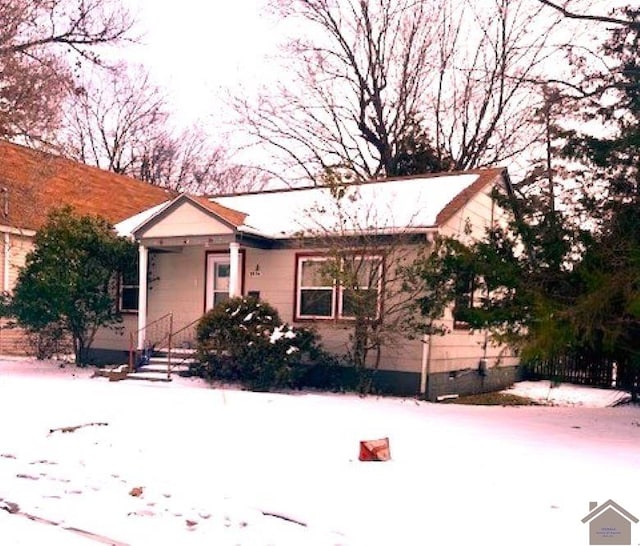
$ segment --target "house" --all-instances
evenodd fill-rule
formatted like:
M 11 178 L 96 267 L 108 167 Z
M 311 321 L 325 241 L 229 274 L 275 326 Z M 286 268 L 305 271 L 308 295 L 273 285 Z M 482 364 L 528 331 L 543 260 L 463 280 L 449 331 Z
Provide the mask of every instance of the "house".
M 142 210 L 163 202 L 173 196 L 165 190 L 142 182 L 57 156 L 0 140 L 0 289 L 4 292 L 11 292 L 15 284 L 19 270 L 24 266 L 26 254 L 32 249 L 34 234 L 45 222 L 49 213 L 55 208 L 68 204 L 83 214 L 100 215 L 114 224 Z M 17 329 L 2 328 L 7 323 L 3 321 L 0 325 L 0 354 L 24 353 L 26 349 L 24 335 Z
M 383 251 L 400 240 L 404 260 L 408 260 L 440 234 L 471 240 L 482 236 L 489 226 L 505 218 L 492 196 L 495 187 L 511 192 L 507 169 L 484 169 L 471 171 L 379 180 L 336 187 L 312 187 L 265 191 L 208 198 L 183 195 L 135 215 L 116 226 L 120 233 L 134 238 L 139 244 L 139 298 L 131 298 L 131 313 L 125 317 L 125 324 L 139 350 L 144 348 L 157 328 L 170 317 L 173 332 L 182 332 L 183 342 L 189 345 L 196 320 L 217 302 L 236 295 L 254 295 L 275 306 L 284 320 L 294 325 L 314 325 L 320 333 L 325 349 L 344 354 L 353 323 L 349 310 L 348 291 L 317 273 L 336 243 L 363 253 L 370 247 L 370 268 L 379 268 L 380 278 L 396 269 L 396 258 Z M 379 387 L 397 393 L 422 396 L 431 399 L 444 395 L 494 390 L 512 383 L 517 375 L 517 360 L 507 347 L 491 345 L 486 332 L 471 331 L 463 324 L 457 324 L 449 312 L 443 319 L 448 335 L 417 339 L 398 336 L 386 344 L 381 353 L 376 378 Z M 104 329 L 95 337 L 93 357 L 102 361 L 122 361 L 130 339 Z M 390 306 L 383 302 L 380 281 L 363 287 L 378 295 L 378 313 L 387 313 Z
M 594 545 L 631 545 L 631 523 L 638 523 L 638 519 L 611 499 L 599 506 L 595 502 L 591 502 L 589 506 L 590 511 L 582 520 L 583 524 L 589 522 L 589 544 Z

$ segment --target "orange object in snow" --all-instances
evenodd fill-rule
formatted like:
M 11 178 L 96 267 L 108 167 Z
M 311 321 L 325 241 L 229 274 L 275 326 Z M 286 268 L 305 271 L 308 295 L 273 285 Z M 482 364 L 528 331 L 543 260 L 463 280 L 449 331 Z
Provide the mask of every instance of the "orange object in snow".
M 383 439 L 361 441 L 360 446 L 359 461 L 387 461 L 391 459 L 390 453 L 389 440 L 388 438 L 381 438 Z

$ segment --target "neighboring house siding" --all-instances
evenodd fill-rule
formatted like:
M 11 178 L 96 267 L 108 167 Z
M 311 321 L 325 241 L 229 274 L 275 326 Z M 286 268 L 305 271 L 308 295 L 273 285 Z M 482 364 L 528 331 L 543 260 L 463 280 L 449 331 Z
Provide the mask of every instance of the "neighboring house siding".
M 33 242 L 32 238 L 19 235 L 10 234 L 9 253 L 9 268 L 8 277 L 9 285 L 6 289 L 11 292 L 15 286 L 21 269 L 23 268 L 26 262 L 26 256 L 33 248 Z M 3 253 L 5 248 L 3 243 Z
M 14 233 L 0 232 L 0 280 L 3 291 L 12 292 L 16 284 L 20 270 L 25 264 L 27 254 L 33 249 L 33 242 L 31 237 Z M 8 320 L 0 320 L 0 354 L 23 354 L 31 352 L 27 338 L 23 330 L 19 328 L 7 328 Z

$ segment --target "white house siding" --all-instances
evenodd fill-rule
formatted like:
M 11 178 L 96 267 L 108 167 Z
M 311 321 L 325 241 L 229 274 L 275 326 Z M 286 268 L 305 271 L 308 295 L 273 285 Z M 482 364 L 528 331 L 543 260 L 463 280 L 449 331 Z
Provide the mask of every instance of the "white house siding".
M 168 215 L 156 224 L 152 224 L 149 228 L 139 235 L 145 238 L 156 238 L 177 236 L 230 234 L 231 231 L 229 227 L 216 220 L 192 203 L 185 201 L 178 206 Z
M 205 284 L 205 248 L 201 246 L 182 247 L 177 253 L 172 252 L 152 253 L 150 257 L 150 275 L 151 279 L 148 303 L 148 323 L 152 322 L 168 312 L 173 312 L 174 327 L 178 328 L 185 325 L 199 317 L 204 313 Z
M 260 250 L 248 248 L 245 257 L 245 294 L 251 291 L 260 291 L 260 298 L 278 308 L 282 320 L 298 326 L 314 326 L 321 336 L 323 345 L 326 350 L 338 354 L 345 354 L 349 344 L 349 335 L 352 331 L 352 325 L 347 321 L 336 322 L 323 320 L 307 321 L 294 321 L 296 255 L 306 253 L 301 249 Z M 380 369 L 392 371 L 420 372 L 423 344 L 419 341 L 410 341 L 399 334 L 395 340 L 383 352 Z M 322 250 L 315 248 L 313 252 L 322 252 Z
M 447 393 L 448 388 L 453 392 L 464 392 L 461 382 L 470 383 L 469 378 L 473 376 L 473 383 L 481 383 L 486 380 L 476 378 L 481 360 L 486 360 L 487 376 L 500 375 L 504 381 L 509 382 L 509 378 L 514 375 L 518 360 L 508 346 L 493 344 L 484 332 L 476 332 L 465 329 L 455 329 L 452 314 L 447 312 L 442 322 L 449 333 L 445 336 L 432 336 L 429 357 L 429 372 L 432 376 L 433 396 Z M 505 213 L 493 203 L 491 196 L 492 187 L 488 187 L 483 192 L 479 193 L 451 217 L 439 231 L 441 235 L 455 237 L 465 242 L 480 239 L 485 235 L 492 222 L 505 222 Z M 474 385 L 470 390 L 485 390 L 482 386 Z
M 137 314 L 133 313 L 127 313 L 122 315 L 122 323 L 118 324 L 116 329 L 108 328 L 100 328 L 96 334 L 92 347 L 112 351 L 125 352 L 129 349 L 130 339 L 129 334 L 137 329 Z M 124 362 L 111 362 L 115 364 Z
M 290 323 L 293 321 L 295 281 L 295 271 L 296 251 L 291 249 L 264 250 L 260 249 L 248 248 L 245 252 L 245 262 L 244 293 L 246 294 L 251 291 L 259 291 L 261 299 L 277 308 L 283 321 Z

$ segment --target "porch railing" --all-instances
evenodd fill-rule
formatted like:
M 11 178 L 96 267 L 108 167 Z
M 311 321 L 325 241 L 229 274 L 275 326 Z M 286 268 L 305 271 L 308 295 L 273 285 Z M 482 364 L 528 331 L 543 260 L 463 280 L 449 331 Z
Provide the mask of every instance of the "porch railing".
M 173 365 L 173 353 L 177 354 L 180 349 L 193 349 L 193 345 L 195 341 L 195 336 L 196 324 L 200 321 L 200 317 L 176 330 L 171 329 L 168 336 L 167 355 L 167 378 L 170 379 Z
M 179 328 L 174 330 L 173 312 L 170 312 L 148 324 L 143 328 L 130 333 L 129 366 L 129 371 L 133 372 L 136 368 L 137 340 L 141 332 L 145 332 L 145 341 L 142 349 L 143 353 L 142 357 L 150 358 L 153 351 L 158 348 L 166 353 L 167 365 L 167 378 L 170 379 L 173 367 L 174 357 L 181 348 L 192 349 L 195 342 L 195 335 L 196 325 L 200 319 L 200 317 Z
M 137 350 L 138 352 L 137 341 L 140 333 L 144 332 L 145 336 L 144 346 L 140 349 L 144 352 L 152 351 L 154 347 L 160 345 L 170 334 L 173 327 L 173 313 L 169 312 L 141 328 L 130 333 L 129 362 L 128 364 L 130 373 L 135 370 Z

